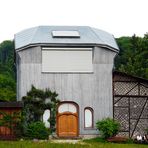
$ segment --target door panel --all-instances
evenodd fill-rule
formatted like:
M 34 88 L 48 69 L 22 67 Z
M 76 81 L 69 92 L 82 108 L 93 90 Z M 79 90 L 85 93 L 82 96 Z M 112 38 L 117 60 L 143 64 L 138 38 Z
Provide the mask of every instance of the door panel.
M 77 136 L 78 132 L 78 123 L 77 114 L 74 114 L 70 113 L 68 114 L 63 114 L 58 116 L 58 135 L 62 137 L 73 137 Z
M 58 120 L 58 124 L 59 136 L 63 136 L 67 134 L 68 130 L 67 132 L 67 125 L 66 127 L 67 122 L 67 118 L 65 117 L 68 115 L 62 115 L 60 116 L 59 116 Z
M 76 136 L 77 132 L 77 117 L 73 115 L 68 115 L 67 118 L 68 122 L 67 120 L 68 126 L 68 132 L 69 136 Z

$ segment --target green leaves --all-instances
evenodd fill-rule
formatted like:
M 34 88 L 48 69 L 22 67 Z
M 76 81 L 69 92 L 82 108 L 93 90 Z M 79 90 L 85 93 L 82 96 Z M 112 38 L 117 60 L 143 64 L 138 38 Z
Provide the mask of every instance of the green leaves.
M 11 113 L 8 113 L 0 111 L 0 115 L 1 115 L 4 117 L 0 119 L 0 126 L 5 126 L 11 129 L 15 128 L 15 127 L 21 120 L 21 112 L 14 112 L 10 114 Z
M 51 113 L 50 120 L 50 125 L 51 131 L 53 131 L 55 130 L 56 116 L 56 110 L 59 100 L 57 98 L 58 94 L 55 92 L 53 92 L 49 89 L 41 90 L 41 89 L 34 88 L 33 84 L 31 89 L 27 94 L 27 96 L 25 96 L 22 98 L 24 102 L 24 107 L 23 112 L 25 117 L 24 122 L 26 122 L 26 124 L 33 122 L 35 122 L 40 121 L 45 109 L 50 109 Z
M 47 129 L 43 123 L 38 121 L 39 122 L 34 122 L 29 124 L 27 128 L 26 136 L 32 139 L 36 138 L 37 139 L 48 139 L 49 134 L 49 130 Z
M 12 101 L 16 100 L 16 89 L 15 91 L 16 87 L 15 89 L 15 83 L 13 79 L 5 75 L 0 74 L 0 100 L 8 101 Z
M 5 41 L 0 44 L 0 100 L 9 101 L 15 101 L 16 99 L 16 84 L 15 80 L 14 63 L 14 45 L 13 41 Z
M 110 137 L 114 136 L 118 133 L 120 126 L 120 124 L 116 121 L 112 120 L 114 119 L 108 118 L 106 118 L 102 120 L 97 122 L 96 125 L 97 129 L 101 132 L 102 137 L 106 139 Z
M 0 88 L 7 88 L 7 89 L 15 91 L 16 87 L 15 86 L 15 81 L 11 78 L 5 75 L 0 74 Z
M 0 44 L 0 69 L 1 69 L 0 73 L 3 74 L 8 75 L 14 79 L 15 78 L 14 63 L 14 42 L 9 40 L 7 40 L 3 42 Z
M 148 34 L 144 34 L 146 35 L 142 38 L 135 35 L 134 35 L 131 37 L 122 37 L 117 39 L 117 42 L 119 46 L 120 50 L 119 54 L 118 55 L 115 59 L 115 65 L 116 69 L 122 72 L 123 72 L 136 76 L 146 78 L 148 78 Z

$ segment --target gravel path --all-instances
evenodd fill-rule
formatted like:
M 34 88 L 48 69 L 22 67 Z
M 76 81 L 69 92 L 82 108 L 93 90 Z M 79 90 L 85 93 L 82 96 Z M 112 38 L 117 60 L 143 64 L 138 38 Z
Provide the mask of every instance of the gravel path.
M 51 140 L 51 142 L 56 143 L 71 143 L 76 144 L 74 143 L 78 143 L 82 140 L 76 140 L 64 139 L 61 140 L 57 139 L 59 140 L 55 139 L 57 140 Z

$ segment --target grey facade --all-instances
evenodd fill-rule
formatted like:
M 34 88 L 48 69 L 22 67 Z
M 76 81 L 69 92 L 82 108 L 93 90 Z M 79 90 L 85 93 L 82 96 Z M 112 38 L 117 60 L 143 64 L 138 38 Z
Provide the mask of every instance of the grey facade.
M 112 71 L 114 63 L 114 58 L 118 51 L 118 47 L 112 35 L 102 31 L 88 27 L 70 27 L 66 26 L 62 27 L 46 26 L 42 26 L 29 29 L 21 32 L 15 35 L 16 67 L 17 65 L 17 100 L 20 101 L 23 96 L 30 90 L 32 84 L 36 87 L 42 89 L 49 88 L 59 94 L 58 98 L 62 101 L 71 101 L 77 103 L 79 107 L 79 117 L 78 121 L 79 127 L 79 135 L 94 135 L 98 133 L 95 127 L 96 120 L 106 117 L 113 117 L 112 91 Z M 42 47 L 92 47 L 92 51 L 93 55 L 92 60 L 93 68 L 93 72 L 89 73 L 43 73 L 41 67 L 42 69 Z M 78 30 L 80 34 L 80 39 L 68 38 L 52 38 L 51 31 L 53 30 Z M 87 107 L 91 107 L 94 111 L 94 127 L 90 129 L 84 129 L 84 109 Z

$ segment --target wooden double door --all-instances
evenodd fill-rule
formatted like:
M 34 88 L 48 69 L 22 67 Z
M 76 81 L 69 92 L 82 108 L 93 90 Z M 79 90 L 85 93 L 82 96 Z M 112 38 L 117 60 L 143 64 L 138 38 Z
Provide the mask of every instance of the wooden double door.
M 59 106 L 58 110 L 57 121 L 57 135 L 60 137 L 77 137 L 78 135 L 78 109 L 76 105 L 72 103 L 63 103 Z

